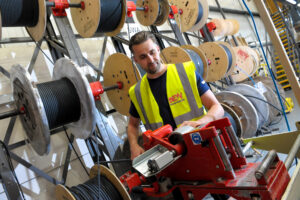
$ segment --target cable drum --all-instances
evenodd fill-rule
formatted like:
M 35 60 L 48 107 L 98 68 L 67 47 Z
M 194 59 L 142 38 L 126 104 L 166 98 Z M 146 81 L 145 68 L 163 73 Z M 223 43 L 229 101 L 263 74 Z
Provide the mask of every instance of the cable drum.
M 85 0 L 85 9 L 79 8 L 71 8 L 72 19 L 74 23 L 75 27 L 79 34 L 83 37 L 90 37 L 97 33 L 105 33 L 109 36 L 113 36 L 119 33 L 125 22 L 126 8 L 126 4 L 125 0 Z M 78 4 L 82 0 L 70 0 L 70 3 Z
M 77 186 L 72 186 L 74 187 L 69 188 L 69 190 L 76 198 L 76 200 L 96 199 L 107 200 L 121 200 L 123 199 L 121 195 L 117 189 L 106 177 L 101 175 L 97 175 L 95 178 L 91 179 L 84 183 Z M 98 180 L 99 178 L 101 182 L 99 186 L 98 181 Z
M 185 50 L 189 55 L 194 64 L 195 64 L 197 72 L 202 76 L 200 77 L 203 77 L 204 71 L 204 66 L 201 58 L 197 53 L 190 49 L 185 49 Z
M 167 21 L 169 14 L 170 10 L 169 8 L 169 4 L 167 0 L 159 0 L 159 10 L 158 15 L 154 23 L 152 24 L 155 26 L 159 26 L 163 24 Z
M 50 130 L 70 123 L 79 120 L 81 111 L 80 102 L 76 89 L 70 80 L 66 78 L 60 80 L 42 83 L 37 85 L 38 90 L 43 103 L 44 107 L 47 117 Z
M 199 23 L 203 16 L 203 8 L 199 1 L 198 2 L 198 14 L 195 24 Z
M 169 5 L 168 0 L 150 0 L 152 1 L 137 0 L 135 5 L 139 8 L 146 8 L 147 6 L 147 11 L 137 11 L 136 14 L 137 19 L 140 24 L 144 26 L 148 26 L 152 25 L 159 26 L 166 22 L 168 18 L 169 14 Z
M 38 21 L 39 11 L 39 5 L 37 0 L 1 0 L 0 2 L 0 6 L 2 11 L 3 25 L 4 27 L 8 27 L 25 26 L 32 27 L 36 25 Z
M 232 65 L 233 60 L 231 51 L 224 45 L 222 44 L 219 45 L 222 47 L 223 47 L 227 55 L 228 59 L 228 66 L 227 71 L 228 73 Z
M 120 22 L 122 17 L 122 7 L 124 6 L 122 2 L 122 0 L 108 0 L 104 1 L 102 0 L 101 3 L 101 10 L 100 21 L 96 32 L 101 33 L 111 32 L 116 29 Z
M 63 125 L 66 125 L 75 137 L 86 139 L 91 135 L 95 127 L 96 121 L 96 111 L 94 99 L 89 83 L 86 78 L 81 72 L 78 66 L 67 58 L 62 58 L 55 62 L 53 73 L 53 81 L 37 84 L 32 81 L 30 75 L 25 68 L 19 65 L 14 65 L 11 69 L 10 76 L 15 104 L 17 109 L 24 109 L 25 113 L 19 116 L 23 127 L 30 143 L 34 150 L 40 155 L 48 154 L 50 150 L 50 130 Z
M 46 19 L 45 4 L 44 0 L 0 0 L 0 6 L 2 18 L 2 23 L 3 27 L 13 27 L 26 26 L 29 34 L 35 41 L 39 41 L 43 37 L 45 29 Z
M 102 200 L 129 200 L 131 199 L 127 191 L 124 186 L 111 170 L 106 167 L 102 165 L 96 165 L 91 168 L 90 174 L 90 179 L 84 183 L 70 188 L 62 185 L 57 185 L 56 187 L 55 196 L 57 200 L 85 200 L 90 199 L 97 200 L 101 199 Z

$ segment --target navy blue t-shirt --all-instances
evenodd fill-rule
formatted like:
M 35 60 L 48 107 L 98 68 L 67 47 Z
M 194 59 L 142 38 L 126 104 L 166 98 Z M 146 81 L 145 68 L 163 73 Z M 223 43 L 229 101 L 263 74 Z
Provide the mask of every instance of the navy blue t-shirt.
M 167 96 L 166 87 L 166 76 L 167 72 L 164 73 L 164 74 L 159 77 L 155 79 L 148 79 L 149 84 L 154 97 L 159 107 L 160 117 L 161 115 L 164 124 L 170 124 L 173 128 L 174 129 L 177 127 L 171 112 Z M 196 73 L 197 84 L 198 90 L 200 96 L 206 92 L 209 88 L 205 81 L 203 79 L 198 72 L 194 72 Z M 133 103 L 134 102 L 131 102 L 130 111 L 129 110 L 130 115 L 136 118 L 140 118 L 140 117 Z

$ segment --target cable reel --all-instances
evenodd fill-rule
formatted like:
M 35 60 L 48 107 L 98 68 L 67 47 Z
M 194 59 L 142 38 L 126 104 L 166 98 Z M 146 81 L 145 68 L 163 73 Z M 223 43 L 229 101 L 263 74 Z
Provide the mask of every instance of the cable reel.
M 163 24 L 167 21 L 169 14 L 170 10 L 168 1 L 166 0 L 137 0 L 136 2 L 136 6 L 139 7 L 145 8 L 145 10 L 143 11 L 136 12 L 136 16 L 139 23 L 144 26 L 148 26 L 152 25 L 159 26 Z
M 53 81 L 39 84 L 32 82 L 30 75 L 21 65 L 14 65 L 11 70 L 10 77 L 13 90 L 13 94 L 17 110 L 19 110 L 23 108 L 25 113 L 20 116 L 21 121 L 30 142 L 35 151 L 40 155 L 47 154 L 50 149 L 50 130 L 66 124 L 75 136 L 81 138 L 88 138 L 94 129 L 96 123 L 94 98 L 88 82 L 84 76 L 80 71 L 79 67 L 73 62 L 65 58 L 60 58 L 55 64 L 53 72 Z
M 226 88 L 226 89 L 230 91 L 236 92 L 244 96 L 252 103 L 255 108 L 257 112 L 259 121 L 259 125 L 258 128 L 260 128 L 264 125 L 265 125 L 269 118 L 270 109 L 266 99 L 262 93 L 262 92 L 257 89 L 256 88 L 249 85 L 243 84 L 236 84 Z
M 21 27 L 25 26 L 28 33 L 34 41 L 40 41 L 44 35 L 45 30 L 46 26 L 46 5 L 44 0 L 1 0 L 0 4 L 2 19 L 2 27 Z M 1 33 L 1 27 L 0 30 Z
M 239 30 L 240 24 L 239 26 L 239 22 L 235 19 L 224 19 L 214 18 L 216 19 L 212 19 L 209 23 L 214 23 L 215 25 L 215 29 L 211 31 L 214 36 L 218 36 L 222 37 L 225 36 L 232 35 L 236 34 Z
M 115 175 L 109 169 L 102 165 L 96 165 L 91 168 L 90 174 L 90 179 L 84 183 L 74 186 L 70 188 L 62 185 L 57 185 L 56 188 L 55 195 L 57 200 L 81 200 L 92 199 L 115 200 L 130 200 L 130 196 L 123 185 Z
M 104 33 L 108 36 L 114 36 L 118 34 L 122 28 L 125 22 L 126 12 L 126 0 L 83 0 L 85 7 L 84 9 L 78 8 L 71 8 L 71 13 L 73 22 L 78 33 L 83 37 L 90 37 L 97 33 Z M 70 3 L 77 4 L 83 1 L 79 0 L 71 0 Z
M 117 82 L 122 82 L 123 86 L 122 89 L 112 90 L 106 92 L 110 102 L 113 106 L 120 114 L 128 116 L 129 114 L 130 103 L 131 101 L 128 92 L 131 86 L 138 82 L 141 78 L 140 73 L 136 66 L 125 54 L 120 53 L 116 53 L 109 56 L 106 61 L 103 70 L 104 86 L 109 86 Z
M 202 76 L 205 81 L 207 77 L 208 65 L 208 64 L 207 60 L 202 50 L 191 45 L 186 45 L 179 47 L 171 46 L 173 47 L 168 47 L 162 50 L 160 56 L 165 64 L 170 64 L 181 63 L 191 61 L 193 61 L 195 65 L 197 72 Z
M 247 98 L 240 94 L 236 92 L 230 91 L 222 91 L 220 92 L 215 94 L 215 95 L 218 100 L 222 105 L 224 104 L 231 108 L 233 112 L 237 115 L 231 115 L 230 113 L 232 112 L 227 110 L 225 105 L 224 107 L 223 105 L 224 110 L 226 111 L 232 116 L 233 120 L 237 118 L 234 116 L 238 116 L 238 120 L 234 120 L 237 125 L 238 121 L 242 122 L 241 123 L 241 132 L 236 132 L 238 137 L 245 138 L 249 138 L 254 137 L 258 129 L 259 125 L 259 120 L 257 112 L 255 108 L 252 104 Z
M 177 10 L 178 8 L 178 13 L 174 14 L 174 17 L 179 28 L 180 28 L 181 32 L 192 31 L 197 31 L 201 29 L 206 22 L 207 18 L 208 18 L 209 8 L 208 4 L 206 0 L 182 0 L 184 1 L 178 0 L 170 0 L 171 7 L 172 6 L 176 6 Z
M 252 76 L 257 70 L 259 66 L 260 62 L 260 58 L 258 54 L 251 48 L 247 46 L 240 46 L 236 47 L 233 47 L 234 53 L 236 56 L 236 66 L 232 72 L 231 71 L 232 79 L 236 82 L 241 82 Z
M 198 48 L 202 50 L 204 53 L 209 62 L 208 73 L 206 81 L 209 82 L 217 81 L 224 77 L 225 76 L 230 72 L 231 72 L 236 62 L 236 57 L 233 52 L 233 50 L 231 46 L 226 44 L 227 43 L 213 42 L 208 42 L 201 44 Z
M 26 134 L 33 148 L 40 156 L 48 153 L 50 149 L 50 130 L 66 125 L 75 137 L 86 139 L 90 136 L 94 129 L 96 124 L 96 115 L 95 100 L 100 100 L 100 95 L 106 91 L 110 100 L 115 107 L 121 114 L 128 115 L 128 111 L 130 106 L 130 99 L 128 93 L 129 88 L 140 79 L 139 72 L 134 70 L 130 59 L 123 54 L 118 53 L 111 56 L 107 59 L 104 70 L 104 81 L 105 87 L 98 81 L 89 83 L 84 75 L 81 68 L 72 61 L 66 58 L 59 59 L 55 64 L 53 72 L 53 80 L 51 81 L 37 84 L 32 81 L 29 73 L 21 65 L 13 65 L 10 75 L 16 109 L 12 111 L 0 115 L 0 120 L 15 115 L 19 115 Z

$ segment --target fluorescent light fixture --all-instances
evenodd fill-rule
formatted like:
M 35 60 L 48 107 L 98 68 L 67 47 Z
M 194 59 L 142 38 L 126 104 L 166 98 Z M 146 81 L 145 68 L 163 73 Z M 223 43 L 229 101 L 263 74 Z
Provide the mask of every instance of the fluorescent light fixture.
M 288 2 L 294 5 L 297 3 L 295 0 L 285 0 Z

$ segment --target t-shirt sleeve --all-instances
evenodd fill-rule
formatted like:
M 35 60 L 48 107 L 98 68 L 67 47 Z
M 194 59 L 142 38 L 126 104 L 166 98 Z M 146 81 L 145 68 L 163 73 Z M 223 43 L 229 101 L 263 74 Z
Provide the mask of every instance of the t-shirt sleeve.
M 197 85 L 199 93 L 200 96 L 204 94 L 204 93 L 210 89 L 206 82 L 204 81 L 200 74 L 196 71 L 195 72 L 197 81 Z
M 137 110 L 132 101 L 131 100 L 130 110 L 129 111 L 130 115 L 136 118 L 140 118 L 139 114 L 138 114 Z

